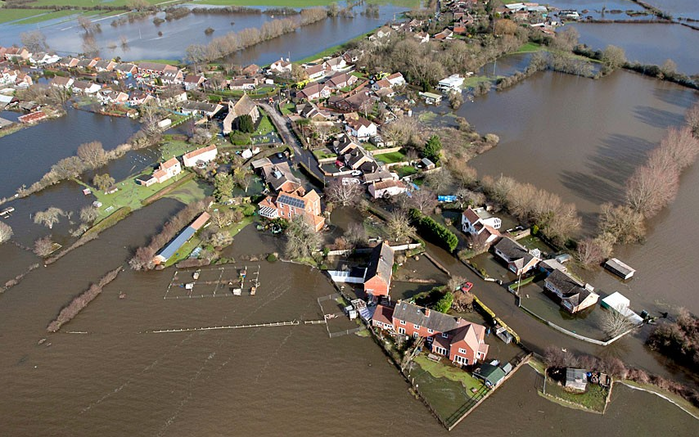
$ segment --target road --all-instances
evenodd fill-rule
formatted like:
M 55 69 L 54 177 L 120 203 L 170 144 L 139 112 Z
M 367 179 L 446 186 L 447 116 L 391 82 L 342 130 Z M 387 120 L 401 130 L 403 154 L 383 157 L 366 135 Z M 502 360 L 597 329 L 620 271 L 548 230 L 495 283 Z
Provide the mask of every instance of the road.
M 258 101 L 258 105 L 273 119 L 274 123 L 280 130 L 280 135 L 285 143 L 293 148 L 294 152 L 294 157 L 293 162 L 296 164 L 304 163 L 320 180 L 325 180 L 324 174 L 319 169 L 315 158 L 309 150 L 305 149 L 300 141 L 291 129 L 289 120 L 277 111 L 276 107 L 266 102 Z

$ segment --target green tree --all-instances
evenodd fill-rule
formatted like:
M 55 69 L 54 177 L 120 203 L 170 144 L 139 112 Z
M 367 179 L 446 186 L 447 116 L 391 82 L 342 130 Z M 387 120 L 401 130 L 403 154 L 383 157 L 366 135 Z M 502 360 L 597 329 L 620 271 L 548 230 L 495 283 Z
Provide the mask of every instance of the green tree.
M 238 117 L 237 120 L 237 126 L 239 131 L 246 133 L 251 133 L 255 131 L 254 123 L 250 115 L 245 114 Z
M 232 133 L 231 131 L 229 138 L 230 138 L 230 142 L 234 145 L 242 146 L 245 145 L 249 145 L 251 141 L 249 135 L 242 132 L 237 131 L 233 131 Z
M 426 157 L 435 163 L 438 163 L 440 159 L 442 147 L 442 144 L 439 136 L 435 135 L 432 135 L 426 144 L 423 152 Z
M 451 291 L 447 291 L 443 297 L 435 304 L 434 308 L 435 310 L 443 313 L 447 313 L 451 307 L 454 300 L 454 295 Z
M 222 172 L 215 175 L 214 186 L 214 196 L 219 202 L 227 199 L 231 197 L 235 184 L 232 176 L 227 173 Z
M 99 190 L 104 191 L 111 187 L 115 183 L 115 179 L 106 173 L 101 175 L 95 175 L 93 179 L 94 184 Z

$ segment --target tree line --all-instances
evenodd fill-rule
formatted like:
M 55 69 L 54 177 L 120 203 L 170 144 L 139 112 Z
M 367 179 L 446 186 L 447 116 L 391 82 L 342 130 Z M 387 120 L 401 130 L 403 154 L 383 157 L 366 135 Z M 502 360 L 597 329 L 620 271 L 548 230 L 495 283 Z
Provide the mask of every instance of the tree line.
M 599 221 L 597 236 L 583 240 L 578 246 L 578 258 L 584 266 L 597 265 L 612 254 L 614 244 L 621 243 L 625 244 L 641 241 L 645 236 L 646 230 L 645 223 L 674 201 L 679 191 L 679 179 L 682 172 L 695 163 L 699 154 L 699 104 L 695 104 L 685 115 L 686 123 L 682 126 L 669 128 L 658 146 L 649 152 L 645 164 L 637 168 L 626 183 L 624 191 L 625 203 L 617 205 L 610 203 L 602 205 Z
M 320 8 L 303 9 L 299 15 L 291 18 L 284 18 L 276 19 L 266 22 L 259 28 L 249 28 L 236 32 L 230 32 L 223 36 L 215 38 L 208 44 L 192 44 L 186 48 L 186 57 L 188 61 L 196 64 L 204 62 L 208 62 L 225 57 L 245 48 L 294 32 L 299 28 L 325 19 L 328 15 L 327 10 Z

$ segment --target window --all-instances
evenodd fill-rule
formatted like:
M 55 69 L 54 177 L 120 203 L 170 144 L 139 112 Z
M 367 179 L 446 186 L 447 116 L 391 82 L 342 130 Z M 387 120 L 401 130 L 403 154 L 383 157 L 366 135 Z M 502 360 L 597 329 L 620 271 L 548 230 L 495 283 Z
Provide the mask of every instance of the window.
M 405 328 L 401 327 L 399 327 L 398 332 L 401 334 L 405 334 L 406 330 L 405 332 Z
M 406 323 L 404 320 L 400 320 L 400 324 L 403 325 L 407 324 Z
M 466 354 L 466 350 L 462 348 L 459 348 L 459 353 L 464 354 Z
M 449 338 L 449 335 L 447 333 L 443 333 L 441 334 L 443 338 Z
M 421 327 L 420 325 L 415 324 L 414 327 L 415 330 L 419 330 Z
M 428 327 L 428 333 L 430 333 L 430 334 L 434 333 L 434 330 L 433 329 L 429 329 Z

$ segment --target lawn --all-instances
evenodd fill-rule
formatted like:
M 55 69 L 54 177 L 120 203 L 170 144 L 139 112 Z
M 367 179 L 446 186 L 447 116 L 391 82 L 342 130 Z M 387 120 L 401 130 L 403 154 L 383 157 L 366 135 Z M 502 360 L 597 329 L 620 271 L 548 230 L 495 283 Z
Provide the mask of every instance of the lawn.
M 395 152 L 381 154 L 377 154 L 374 156 L 376 160 L 385 163 L 390 164 L 400 162 L 404 162 L 406 159 L 405 155 L 399 151 Z
M 546 48 L 539 44 L 537 44 L 532 42 L 528 42 L 522 46 L 515 52 L 513 53 L 532 53 L 537 52 L 542 50 L 546 50 Z
M 465 79 L 462 88 L 466 89 L 467 88 L 471 88 L 475 87 L 481 83 L 488 82 L 490 82 L 494 79 L 484 76 L 478 76 L 474 75 Z
M 166 140 L 160 147 L 161 157 L 163 160 L 167 160 L 173 157 L 178 157 L 203 146 L 188 143 L 184 141 L 176 140 Z
M 132 62 L 136 64 L 144 62 L 154 63 L 165 64 L 176 66 L 181 66 L 182 64 L 180 61 L 167 59 L 141 59 L 143 60 L 134 61 Z
M 316 158 L 319 159 L 331 158 L 336 157 L 336 154 L 332 152 L 325 148 L 321 148 L 323 149 L 319 149 L 313 150 L 313 153 Z
M 475 404 L 473 389 L 483 395 L 484 385 L 465 371 L 449 364 L 436 363 L 427 359 L 425 355 L 421 354 L 415 358 L 414 363 L 418 365 L 410 371 L 410 375 L 418 386 L 418 390 L 444 422 L 450 423 L 468 411 Z
M 401 166 L 397 168 L 393 168 L 392 170 L 393 170 L 397 173 L 400 178 L 413 175 L 417 173 L 418 171 L 415 167 L 407 165 L 405 166 Z
M 260 110 L 261 117 L 255 135 L 261 135 L 259 136 L 266 135 L 272 133 L 276 133 L 276 130 L 268 115 L 264 111 Z
M 99 209 L 98 221 L 103 219 L 122 207 L 128 207 L 133 211 L 140 209 L 142 206 L 142 201 L 164 189 L 183 177 L 189 173 L 184 172 L 179 175 L 161 184 L 155 184 L 149 187 L 138 185 L 135 181 L 136 176 L 127 178 L 126 180 L 116 183 L 115 186 L 119 189 L 116 193 L 106 194 L 94 187 L 80 181 L 78 181 L 80 184 L 91 189 L 93 194 L 102 205 Z M 142 174 L 147 174 L 147 171 Z
M 119 6 L 126 6 L 127 0 L 115 0 L 110 2 L 102 0 L 94 1 L 96 0 L 37 0 L 31 3 L 32 6 L 64 6 L 87 7 L 92 7 L 98 4 L 102 4 L 116 7 Z M 154 5 L 166 2 L 167 0 L 145 0 L 149 3 Z
M 79 14 L 81 11 L 71 10 L 64 10 L 62 11 L 52 11 L 48 13 L 43 13 L 40 15 L 35 15 L 29 18 L 14 23 L 12 24 L 21 25 L 32 24 L 64 17 Z M 0 14 L 1 16 L 4 12 Z
M 4 23 L 36 16 L 47 12 L 42 10 L 26 9 L 10 9 L 0 8 L 0 23 Z
M 297 106 L 293 103 L 289 102 L 282 106 L 281 107 L 281 111 L 284 116 L 288 115 L 292 113 L 295 113 L 296 107 Z
M 546 395 L 567 401 L 560 404 L 567 406 L 572 406 L 566 402 L 569 402 L 585 409 L 602 413 L 605 408 L 608 390 L 598 385 L 588 383 L 587 390 L 585 393 L 572 393 L 567 391 L 562 387 L 548 378 L 546 384 Z
M 196 2 L 201 4 L 220 5 L 251 6 L 280 7 L 302 8 L 313 7 L 321 7 L 326 6 L 332 3 L 338 2 L 338 0 L 203 0 Z M 368 0 L 367 3 L 386 4 L 390 3 L 399 6 L 411 8 L 419 6 L 421 0 Z

